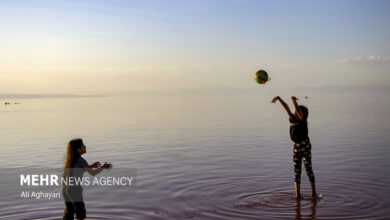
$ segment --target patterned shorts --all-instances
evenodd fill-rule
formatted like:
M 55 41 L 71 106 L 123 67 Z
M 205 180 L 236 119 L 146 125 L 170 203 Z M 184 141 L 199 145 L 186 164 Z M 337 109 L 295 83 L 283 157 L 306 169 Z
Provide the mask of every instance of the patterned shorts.
M 306 172 L 309 178 L 310 182 L 314 183 L 315 179 L 312 167 L 311 156 L 311 144 L 309 139 L 306 139 L 306 140 L 299 143 L 294 143 L 293 156 L 293 160 L 295 176 L 295 182 L 300 184 L 301 180 L 301 175 L 302 159 L 305 165 L 306 171 Z

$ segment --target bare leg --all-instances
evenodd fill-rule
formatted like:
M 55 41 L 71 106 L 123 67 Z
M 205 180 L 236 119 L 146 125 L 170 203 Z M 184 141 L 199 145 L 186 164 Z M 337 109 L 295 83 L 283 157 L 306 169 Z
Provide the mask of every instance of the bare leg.
M 313 199 L 315 199 L 319 196 L 317 196 L 315 182 L 311 182 L 312 194 Z
M 301 198 L 300 189 L 300 183 L 295 182 L 295 188 L 296 194 L 296 198 L 299 199 Z

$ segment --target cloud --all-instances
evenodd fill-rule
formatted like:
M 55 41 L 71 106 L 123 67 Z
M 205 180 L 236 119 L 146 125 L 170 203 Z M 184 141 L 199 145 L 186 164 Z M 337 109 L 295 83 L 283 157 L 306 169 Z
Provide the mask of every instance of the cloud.
M 353 64 L 351 65 L 358 64 L 390 64 L 390 56 L 375 56 L 371 55 L 373 56 L 361 57 L 361 56 L 354 58 L 350 59 L 346 58 L 340 61 L 340 63 L 345 64 Z

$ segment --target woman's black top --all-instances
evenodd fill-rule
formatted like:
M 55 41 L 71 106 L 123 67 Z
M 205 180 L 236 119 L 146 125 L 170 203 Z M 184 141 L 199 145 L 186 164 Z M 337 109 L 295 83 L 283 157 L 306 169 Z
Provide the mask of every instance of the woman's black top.
M 307 119 L 301 120 L 297 117 L 294 114 L 290 120 L 289 118 L 290 124 L 290 134 L 291 140 L 295 142 L 295 143 L 299 143 L 302 141 L 306 140 L 308 137 L 308 130 Z

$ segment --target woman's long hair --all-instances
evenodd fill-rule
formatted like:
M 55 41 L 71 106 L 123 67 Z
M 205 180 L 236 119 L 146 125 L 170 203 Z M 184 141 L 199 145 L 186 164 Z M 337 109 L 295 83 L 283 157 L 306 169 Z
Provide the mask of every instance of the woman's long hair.
M 63 177 L 68 177 L 69 173 L 69 170 L 73 165 L 76 159 L 80 157 L 81 156 L 77 150 L 81 148 L 83 145 L 83 140 L 79 138 L 69 141 L 67 148 L 65 159 L 63 174 Z

